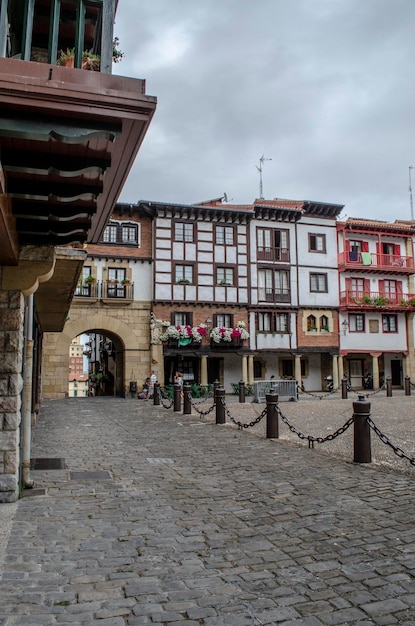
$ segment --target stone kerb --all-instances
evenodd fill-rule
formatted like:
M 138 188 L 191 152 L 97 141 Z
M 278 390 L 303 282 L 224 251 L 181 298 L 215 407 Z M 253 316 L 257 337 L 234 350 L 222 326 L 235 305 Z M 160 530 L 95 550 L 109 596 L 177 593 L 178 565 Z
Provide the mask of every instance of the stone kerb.
M 138 364 L 141 338 L 126 323 L 114 318 L 101 314 L 90 314 L 76 319 L 68 320 L 62 332 L 58 334 L 46 333 L 44 339 L 44 374 L 43 395 L 44 399 L 62 399 L 66 397 L 68 392 L 69 350 L 73 338 L 84 333 L 89 330 L 116 335 L 121 341 L 124 351 L 124 367 L 125 377 L 129 378 L 130 372 L 137 372 L 137 379 L 140 375 L 139 381 L 148 368 L 148 364 L 142 372 Z

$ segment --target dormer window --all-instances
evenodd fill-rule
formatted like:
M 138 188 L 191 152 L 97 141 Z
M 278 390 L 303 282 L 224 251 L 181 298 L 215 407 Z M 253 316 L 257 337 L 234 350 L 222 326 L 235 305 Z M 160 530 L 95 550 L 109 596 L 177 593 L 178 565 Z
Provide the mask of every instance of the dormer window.
M 138 246 L 140 245 L 140 228 L 138 223 L 130 222 L 120 222 L 110 221 L 104 230 L 102 242 L 106 243 L 119 244 L 123 245 Z

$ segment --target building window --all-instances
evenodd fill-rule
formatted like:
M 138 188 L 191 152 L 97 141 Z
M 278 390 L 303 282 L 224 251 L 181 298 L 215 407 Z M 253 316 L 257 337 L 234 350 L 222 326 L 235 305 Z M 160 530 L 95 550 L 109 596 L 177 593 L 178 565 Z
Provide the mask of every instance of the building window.
M 121 237 L 123 243 L 134 244 L 138 244 L 138 238 L 137 231 L 138 233 L 138 228 L 136 224 L 121 224 Z
M 193 242 L 193 224 L 185 222 L 175 222 L 175 241 L 184 242 Z
M 327 274 L 317 273 L 310 273 L 310 292 L 328 292 L 327 285 Z
M 258 272 L 259 301 L 266 302 L 290 302 L 290 291 L 289 287 L 290 283 L 290 275 L 288 270 L 259 269 Z
M 398 329 L 397 324 L 397 315 L 385 314 L 386 315 L 382 315 L 382 324 L 383 332 L 386 333 L 396 333 Z
M 289 262 L 289 230 L 257 228 L 257 249 L 258 259 L 263 260 Z
M 123 268 L 108 268 L 107 295 L 110 298 L 126 298 L 126 287 L 123 283 L 126 278 L 126 270 Z
M 193 283 L 193 265 L 175 265 L 175 283 Z
M 172 315 L 172 325 L 177 326 L 182 326 L 191 325 L 192 323 L 192 317 L 191 313 L 185 312 L 174 312 Z
M 289 332 L 289 313 L 260 312 L 258 315 L 258 332 L 268 332 L 285 333 Z
M 313 332 L 317 331 L 317 320 L 315 316 L 313 315 L 309 315 L 307 318 L 307 331 L 309 332 Z
M 115 222 L 111 221 L 105 228 L 102 241 L 105 243 L 121 244 L 139 246 L 139 224 L 131 222 Z
M 309 251 L 311 252 L 326 253 L 326 234 L 321 234 L 309 233 Z
M 349 332 L 354 332 L 358 333 L 365 332 L 365 315 L 363 314 L 349 314 Z
M 319 330 L 324 332 L 328 332 L 329 330 L 329 320 L 327 316 L 323 315 L 319 317 Z
M 234 279 L 234 272 L 233 268 L 218 267 L 217 270 L 217 283 L 220 285 L 233 285 Z
M 233 326 L 233 315 L 229 314 L 216 314 L 214 317 L 214 324 L 216 327 L 223 328 L 232 328 Z
M 216 225 L 216 244 L 229 245 L 234 245 L 234 231 L 233 227 Z
M 118 226 L 114 224 L 110 224 L 108 225 L 107 225 L 104 231 L 103 237 L 103 241 L 106 243 L 116 243 L 117 241 L 117 234 Z

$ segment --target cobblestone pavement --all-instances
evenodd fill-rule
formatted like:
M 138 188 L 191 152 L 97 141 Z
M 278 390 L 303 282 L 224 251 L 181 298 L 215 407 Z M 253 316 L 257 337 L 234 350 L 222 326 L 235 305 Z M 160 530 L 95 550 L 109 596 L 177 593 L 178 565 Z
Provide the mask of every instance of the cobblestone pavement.
M 64 469 L 32 470 L 36 486 L 14 505 L 0 505 L 3 534 L 11 535 L 0 562 L 0 625 L 159 626 L 250 626 L 279 624 L 284 626 L 387 625 L 415 625 L 415 531 L 414 468 L 385 465 L 382 460 L 364 465 L 351 463 L 351 452 L 309 450 L 303 442 L 295 443 L 284 423 L 278 440 L 268 440 L 263 437 L 264 419 L 251 429 L 238 430 L 229 416 L 251 423 L 263 411 L 264 405 L 228 403 L 227 426 L 215 425 L 215 413 L 186 415 L 146 402 L 129 399 L 91 398 L 48 402 L 43 405 L 34 437 L 33 458 L 65 459 Z M 299 426 L 329 431 L 351 416 L 352 400 L 281 402 L 281 411 Z M 401 433 L 395 422 L 403 423 L 400 443 L 415 440 L 410 418 L 414 416 L 415 398 L 403 398 L 373 399 L 371 417 L 392 435 Z M 196 406 L 207 411 L 209 403 Z

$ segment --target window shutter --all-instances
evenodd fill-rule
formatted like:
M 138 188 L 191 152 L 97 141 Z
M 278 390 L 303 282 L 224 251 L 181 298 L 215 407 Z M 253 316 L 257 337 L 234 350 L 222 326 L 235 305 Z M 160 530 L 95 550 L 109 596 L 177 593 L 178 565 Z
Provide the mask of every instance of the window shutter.
M 369 243 L 366 241 L 362 241 L 361 246 L 362 253 L 363 252 L 369 252 Z

